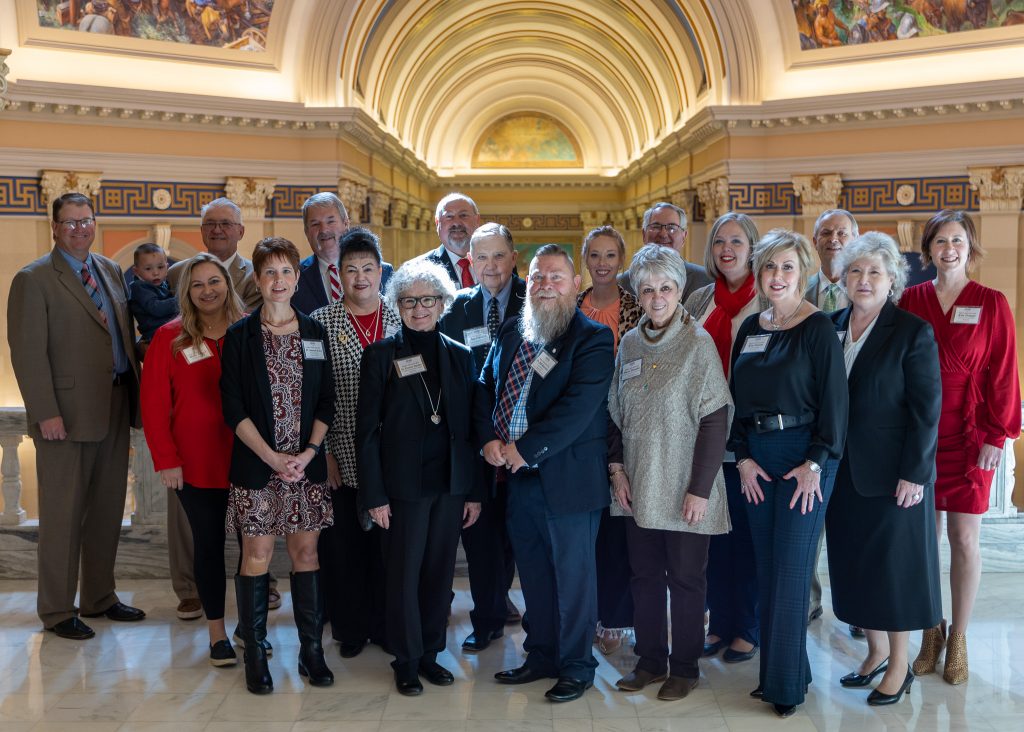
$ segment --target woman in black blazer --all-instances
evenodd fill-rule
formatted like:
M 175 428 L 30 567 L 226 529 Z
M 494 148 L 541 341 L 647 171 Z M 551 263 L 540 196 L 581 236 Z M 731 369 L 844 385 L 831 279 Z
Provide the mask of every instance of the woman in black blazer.
M 317 544 L 320 529 L 333 524 L 325 458 L 320 448 L 334 413 L 333 383 L 324 327 L 292 308 L 290 303 L 298 282 L 299 255 L 291 241 L 273 237 L 259 241 L 253 253 L 254 277 L 263 299 L 263 306 L 227 330 L 222 361 L 221 392 L 225 420 L 236 434 L 231 457 L 227 529 L 242 534 L 242 567 L 235 579 L 239 618 L 239 634 L 243 640 L 247 689 L 259 695 L 273 690 L 263 643 L 266 636 L 269 566 L 276 536 L 284 535 L 294 571 L 290 576 L 294 615 L 300 639 L 298 670 L 315 686 L 331 686 L 334 677 L 325 664 L 321 642 L 323 623 Z
M 374 522 L 385 530 L 385 626 L 397 691 L 408 696 L 422 693 L 421 675 L 434 685 L 453 684 L 453 675 L 436 662 L 436 655 L 444 649 L 459 530 L 472 525 L 480 514 L 480 496 L 468 494 L 482 486 L 482 462 L 474 450 L 471 432 L 471 401 L 476 373 L 471 350 L 437 331 L 437 321 L 454 299 L 455 291 L 446 272 L 436 264 L 422 259 L 407 262 L 390 278 L 385 299 L 400 313 L 403 324 L 399 333 L 370 345 L 363 351 L 356 421 L 357 468 L 362 502 Z
M 841 621 L 867 629 L 868 655 L 858 669 L 840 679 L 845 687 L 867 687 L 878 674 L 885 674 L 866 700 L 873 706 L 897 703 L 915 678 L 908 663 L 908 632 L 936 625 L 942 617 L 933 489 L 941 392 L 937 345 L 929 323 L 895 306 L 906 284 L 907 266 L 893 240 L 885 234 L 870 231 L 847 245 L 839 256 L 840 278 L 852 305 L 831 315 L 843 348 L 848 378 L 850 411 L 846 445 L 825 521 L 834 612 Z

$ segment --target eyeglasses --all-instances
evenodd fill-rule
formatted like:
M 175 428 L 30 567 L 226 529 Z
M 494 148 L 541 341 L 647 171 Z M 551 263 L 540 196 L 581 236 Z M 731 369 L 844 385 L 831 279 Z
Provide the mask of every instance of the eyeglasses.
M 421 305 L 426 308 L 431 308 L 441 300 L 442 296 L 423 296 L 421 297 L 404 297 L 397 300 L 400 307 L 405 310 L 413 310 L 417 305 Z
M 66 230 L 71 231 L 78 229 L 85 229 L 91 227 L 95 222 L 95 218 L 90 217 L 76 220 L 66 220 L 57 222 Z
M 660 234 L 663 230 L 673 237 L 677 233 L 684 230 L 682 226 L 675 224 L 669 224 L 651 223 L 647 225 L 647 230 L 654 234 Z
M 224 221 L 211 221 L 209 222 L 205 222 L 201 224 L 201 228 L 211 230 L 218 228 L 224 230 L 234 226 L 239 226 L 238 222 Z

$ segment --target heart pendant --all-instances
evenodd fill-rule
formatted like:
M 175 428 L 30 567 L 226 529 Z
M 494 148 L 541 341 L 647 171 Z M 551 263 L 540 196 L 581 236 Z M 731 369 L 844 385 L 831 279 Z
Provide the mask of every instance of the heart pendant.
M 441 420 L 441 417 L 437 414 L 433 414 L 430 418 L 431 422 L 436 425 L 440 424 Z

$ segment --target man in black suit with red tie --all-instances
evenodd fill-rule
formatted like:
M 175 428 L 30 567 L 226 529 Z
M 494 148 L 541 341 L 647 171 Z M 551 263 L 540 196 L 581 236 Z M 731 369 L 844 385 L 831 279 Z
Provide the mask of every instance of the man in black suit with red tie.
M 440 265 L 446 270 L 457 288 L 473 287 L 477 282 L 473 273 L 469 256 L 470 238 L 480 223 L 478 207 L 472 199 L 462 193 L 452 192 L 441 199 L 437 205 L 435 213 L 435 224 L 441 244 L 438 248 L 427 253 L 423 257 Z

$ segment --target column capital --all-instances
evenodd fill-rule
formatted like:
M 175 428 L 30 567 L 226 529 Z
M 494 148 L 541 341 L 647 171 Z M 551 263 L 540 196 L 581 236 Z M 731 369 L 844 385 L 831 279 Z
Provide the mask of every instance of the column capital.
M 809 217 L 816 217 L 825 211 L 839 207 L 839 201 L 842 189 L 842 182 L 840 174 L 835 173 L 827 174 L 797 175 L 791 176 L 795 195 L 801 199 L 801 206 L 803 215 Z
M 670 198 L 670 202 L 674 205 L 682 209 L 686 214 L 688 222 L 693 217 L 694 203 L 697 193 L 695 190 L 680 190 L 671 194 Z
M 373 225 L 380 226 L 384 225 L 388 210 L 391 204 L 391 199 L 390 194 L 382 190 L 372 190 L 369 195 L 370 201 L 370 219 L 369 223 Z
M 226 177 L 225 194 L 241 208 L 243 223 L 265 220 L 267 205 L 273 195 L 277 179 L 271 178 L 237 177 Z
M 55 200 L 66 193 L 77 192 L 94 199 L 101 187 L 101 179 L 102 173 L 98 172 L 45 170 L 41 172 L 40 183 L 40 188 L 46 200 L 46 206 L 48 213 Z
M 593 229 L 603 226 L 609 219 L 609 215 L 607 211 L 581 211 L 579 215 L 584 228 L 588 232 Z
M 971 189 L 979 191 L 980 212 L 996 212 L 1015 213 L 1020 212 L 1024 195 L 1024 166 L 992 166 L 988 167 L 969 167 L 968 172 Z
M 0 112 L 4 109 L 7 103 L 5 98 L 8 88 L 7 76 L 10 72 L 10 68 L 6 63 L 6 59 L 11 53 L 11 49 L 0 48 Z
M 338 195 L 344 204 L 352 225 L 363 223 L 363 210 L 368 193 L 368 187 L 354 180 L 342 178 L 338 180 Z
M 697 184 L 696 192 L 705 212 L 705 221 L 710 223 L 729 210 L 729 181 L 727 176 L 721 176 Z

